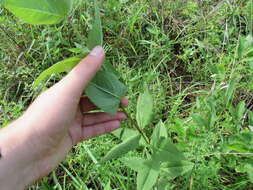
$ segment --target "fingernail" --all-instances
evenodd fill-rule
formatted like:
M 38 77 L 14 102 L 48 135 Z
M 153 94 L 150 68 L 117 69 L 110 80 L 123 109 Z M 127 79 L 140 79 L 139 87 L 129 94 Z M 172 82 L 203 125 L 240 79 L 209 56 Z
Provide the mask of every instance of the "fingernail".
M 104 49 L 100 46 L 96 46 L 90 53 L 90 55 L 98 57 L 102 56 L 104 53 Z

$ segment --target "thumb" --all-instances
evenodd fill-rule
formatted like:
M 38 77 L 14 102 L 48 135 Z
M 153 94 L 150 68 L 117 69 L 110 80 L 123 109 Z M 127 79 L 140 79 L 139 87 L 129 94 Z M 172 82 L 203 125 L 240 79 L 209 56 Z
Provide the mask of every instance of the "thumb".
M 101 46 L 97 46 L 91 51 L 89 55 L 82 60 L 77 66 L 73 68 L 71 72 L 67 75 L 58 83 L 57 82 L 56 88 L 60 88 L 63 95 L 68 97 L 75 98 L 80 98 L 81 95 L 85 87 L 89 82 L 95 75 L 100 68 L 104 60 L 105 54 L 104 50 Z

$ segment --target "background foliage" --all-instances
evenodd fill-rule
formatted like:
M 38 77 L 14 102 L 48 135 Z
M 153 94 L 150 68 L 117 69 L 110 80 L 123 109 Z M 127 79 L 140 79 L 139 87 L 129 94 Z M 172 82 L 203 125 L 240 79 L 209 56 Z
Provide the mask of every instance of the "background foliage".
M 187 160 L 182 162 L 186 172 L 176 169 L 165 171 L 166 178 L 159 178 L 156 189 L 182 189 L 199 190 L 204 189 L 217 190 L 236 189 L 246 190 L 253 188 L 253 128 L 253 73 L 252 50 L 253 44 L 252 35 L 252 8 L 251 1 L 243 0 L 231 0 L 221 1 L 207 0 L 201 1 L 185 0 L 106 0 L 100 2 L 104 34 L 104 42 L 107 53 L 107 60 L 113 64 L 128 86 L 128 94 L 131 104 L 128 110 L 135 118 L 137 101 L 139 93 L 145 91 L 144 82 L 148 85 L 154 100 L 154 111 L 152 123 L 145 128 L 147 134 L 151 134 L 158 122 L 163 121 L 168 137 Z M 34 80 L 41 72 L 57 62 L 69 57 L 78 55 L 82 49 L 86 48 L 88 35 L 93 17 L 93 7 L 90 1 L 75 0 L 70 15 L 67 20 L 56 26 L 32 26 L 23 23 L 4 9 L 0 8 L 0 125 L 5 126 L 12 120 L 18 117 L 32 101 L 37 94 L 32 89 L 32 84 Z M 114 135 L 106 135 L 80 144 L 74 148 L 67 158 L 52 174 L 30 189 L 126 189 L 136 189 L 136 184 L 142 184 L 136 177 L 136 171 L 124 165 L 125 161 L 143 155 L 142 149 L 126 154 L 124 158 L 100 164 L 98 162 L 114 145 L 122 142 Z M 46 82 L 48 87 L 58 80 L 62 75 L 55 75 Z M 126 121 L 123 126 L 131 127 L 131 121 Z M 188 172 L 189 162 L 194 164 Z

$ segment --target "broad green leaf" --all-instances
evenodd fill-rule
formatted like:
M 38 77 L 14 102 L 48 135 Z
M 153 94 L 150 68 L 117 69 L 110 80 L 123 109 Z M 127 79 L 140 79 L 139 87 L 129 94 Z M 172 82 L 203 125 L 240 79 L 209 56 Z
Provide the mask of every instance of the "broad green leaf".
M 128 139 L 120 144 L 116 146 L 110 151 L 108 152 L 102 160 L 102 162 L 105 162 L 114 159 L 116 159 L 122 156 L 132 150 L 136 149 L 139 145 L 140 135 L 138 135 L 133 137 L 132 137 Z
M 150 161 L 145 161 L 142 166 L 138 172 L 137 177 L 137 190 L 150 190 L 154 186 L 157 181 L 159 175 L 160 163 L 152 160 L 148 160 Z
M 67 15 L 71 8 L 72 4 L 72 0 L 5 0 L 4 2 L 4 6 L 11 12 L 22 20 L 30 24 L 37 24 L 35 25 L 44 24 L 48 25 L 51 24 L 56 24 L 63 20 L 63 19 L 67 17 Z
M 192 162 L 186 161 L 180 161 L 182 162 L 172 163 L 174 162 L 167 163 L 164 165 L 163 165 L 161 169 L 164 174 L 165 175 L 167 180 L 171 180 L 179 176 L 181 176 L 188 172 L 192 170 L 194 165 Z
M 153 146 L 157 147 L 158 144 L 161 137 L 167 138 L 168 136 L 167 130 L 163 122 L 161 120 L 156 126 L 154 130 L 153 131 L 152 137 L 151 138 L 151 142 Z
M 85 91 L 86 94 L 93 103 L 104 111 L 110 114 L 116 114 L 117 111 L 119 107 L 121 99 L 126 95 L 127 89 L 125 85 L 119 81 L 117 77 L 113 74 L 106 71 L 99 71 L 97 74 L 89 84 L 86 88 Z
M 88 39 L 87 46 L 91 51 L 94 47 L 98 46 L 102 46 L 103 42 L 103 35 L 101 21 L 100 15 L 100 11 L 96 0 L 94 2 L 95 11 L 94 16 L 94 22 L 90 31 L 88 35 Z
M 155 151 L 153 157 L 152 155 L 152 159 L 153 159 L 160 162 L 180 163 L 181 161 L 185 160 L 184 154 L 180 152 L 174 144 L 172 144 L 168 138 L 166 139 L 162 137 L 159 142 L 157 146 L 158 146 L 158 149 L 154 149 Z
M 138 135 L 138 132 L 135 130 L 127 128 L 120 128 L 112 132 L 113 136 L 114 135 L 118 138 L 124 141 L 125 140 L 131 137 Z
M 137 110 L 136 119 L 139 127 L 143 129 L 144 128 L 150 123 L 152 117 L 153 109 L 153 100 L 151 95 L 147 87 L 146 86 L 144 93 L 140 94 L 138 99 L 137 106 Z
M 38 78 L 34 81 L 33 88 L 38 87 L 38 85 L 48 77 L 53 74 L 61 73 L 66 72 L 68 72 L 74 67 L 82 60 L 81 56 L 79 57 L 72 57 L 57 63 L 52 66 L 41 73 Z
M 143 167 L 145 160 L 141 158 L 135 157 L 131 157 L 133 158 L 124 158 L 120 159 L 126 166 L 137 172 L 140 171 Z
M 131 137 L 135 136 L 139 134 L 138 131 L 132 129 L 126 128 L 121 128 L 111 133 L 114 135 L 118 138 L 124 141 L 125 140 Z M 147 146 L 147 144 L 143 137 L 142 136 L 139 142 L 140 146 Z
M 138 172 L 137 179 L 137 190 L 148 190 L 152 188 L 156 182 L 159 174 L 160 164 L 158 161 L 154 160 L 145 160 L 141 158 L 133 157 L 135 158 L 122 158 L 121 161 L 128 167 L 137 172 Z

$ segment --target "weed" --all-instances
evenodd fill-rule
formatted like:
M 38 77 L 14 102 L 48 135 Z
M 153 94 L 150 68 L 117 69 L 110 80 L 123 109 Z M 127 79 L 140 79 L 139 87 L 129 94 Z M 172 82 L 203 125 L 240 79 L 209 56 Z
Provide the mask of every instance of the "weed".
M 132 120 L 136 119 L 138 95 L 144 92 L 145 82 L 153 99 L 153 108 L 151 120 L 146 127 L 141 129 L 151 143 L 149 146 L 142 137 L 136 149 L 110 161 L 99 163 L 105 154 L 118 145 L 125 142 L 137 134 L 132 128 L 137 125 L 136 121 L 126 121 L 121 129 L 112 134 L 97 138 L 77 145 L 55 172 L 29 189 L 125 189 L 130 190 L 138 187 L 148 189 L 146 185 L 154 185 L 154 189 L 192 190 L 205 189 L 215 190 L 222 189 L 234 189 L 247 190 L 253 188 L 252 173 L 252 140 L 253 112 L 252 93 L 253 88 L 252 51 L 252 2 L 239 0 L 215 1 L 211 0 L 199 1 L 192 0 L 186 1 L 177 0 L 173 1 L 113 0 L 99 1 L 103 26 L 104 42 L 107 52 L 107 61 L 113 65 L 128 88 L 128 94 L 131 104 L 127 110 Z M 33 80 L 45 70 L 59 61 L 82 54 L 88 41 L 88 32 L 94 17 L 93 12 L 94 7 L 92 2 L 75 0 L 68 18 L 59 24 L 48 26 L 32 26 L 23 23 L 2 7 L 0 13 L 0 69 L 1 125 L 5 125 L 22 113 L 36 94 L 32 89 Z M 49 86 L 62 78 L 59 73 L 48 79 L 45 86 Z M 163 158 L 160 154 L 165 148 L 167 152 L 166 162 L 160 161 L 154 163 L 149 160 Z M 173 155 L 177 155 L 179 164 L 174 163 Z M 152 145 L 158 135 L 162 140 Z M 158 146 L 158 152 L 153 150 Z

